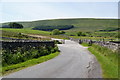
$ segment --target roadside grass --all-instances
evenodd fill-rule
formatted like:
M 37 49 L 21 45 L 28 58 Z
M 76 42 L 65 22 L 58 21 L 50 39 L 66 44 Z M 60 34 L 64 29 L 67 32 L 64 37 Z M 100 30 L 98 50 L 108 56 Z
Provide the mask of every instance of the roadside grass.
M 0 76 L 2 76 L 2 64 L 0 64 Z
M 120 57 L 119 55 L 118 57 L 118 51 L 115 52 L 105 47 L 102 47 L 98 45 L 93 44 L 92 46 L 89 46 L 88 50 L 93 54 L 95 55 L 100 64 L 101 65 L 103 78 L 118 78 L 119 74 L 118 76 L 118 60 Z M 83 45 L 88 46 L 86 42 L 86 44 L 84 43 L 81 45 L 85 46 Z
M 54 52 L 56 53 L 52 53 L 49 55 L 43 56 L 38 58 L 29 60 L 21 63 L 9 66 L 3 67 L 2 68 L 2 73 L 1 71 L 2 75 L 6 75 L 13 72 L 18 71 L 20 70 L 34 65 L 37 64 L 44 62 L 53 58 L 59 55 L 59 52 Z
M 81 45 L 87 47 L 92 46 L 86 43 L 82 43 Z

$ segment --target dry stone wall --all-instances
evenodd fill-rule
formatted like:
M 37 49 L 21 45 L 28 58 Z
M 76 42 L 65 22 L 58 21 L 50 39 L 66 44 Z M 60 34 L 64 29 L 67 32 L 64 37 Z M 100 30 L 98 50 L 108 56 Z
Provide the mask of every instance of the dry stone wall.
M 55 45 L 54 41 L 40 41 L 26 40 L 27 41 L 23 40 L 18 40 L 20 41 L 16 40 L 14 41 L 0 41 L 1 44 L 2 42 L 2 49 L 8 49 L 13 50 L 19 47 L 28 48 L 28 49 L 32 47 L 36 47 L 34 48 L 41 46 L 49 46 L 54 47 Z
M 86 39 L 78 39 L 70 38 L 70 40 L 74 41 L 80 44 L 83 43 L 93 44 L 97 44 L 101 46 L 103 46 L 115 51 L 116 50 L 120 50 L 120 42 L 118 41 L 98 41 Z

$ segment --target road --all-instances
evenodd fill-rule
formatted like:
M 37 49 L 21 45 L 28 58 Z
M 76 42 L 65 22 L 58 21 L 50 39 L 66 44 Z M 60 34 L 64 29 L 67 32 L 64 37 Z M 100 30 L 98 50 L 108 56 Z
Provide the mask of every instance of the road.
M 21 70 L 17 72 L 12 73 L 6 76 L 3 77 L 5 78 L 102 78 L 101 72 L 102 74 L 102 72 L 99 64 L 95 57 L 87 50 L 87 47 L 84 47 L 75 42 L 69 40 L 65 40 L 65 44 L 58 44 L 58 46 L 61 52 L 59 56 L 55 57 L 55 58 L 37 65 Z

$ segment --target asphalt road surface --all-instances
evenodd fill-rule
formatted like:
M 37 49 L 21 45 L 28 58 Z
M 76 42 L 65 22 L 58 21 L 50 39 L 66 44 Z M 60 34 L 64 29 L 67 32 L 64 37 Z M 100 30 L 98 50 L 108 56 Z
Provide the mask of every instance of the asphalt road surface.
M 61 52 L 60 55 L 50 60 L 36 65 L 31 67 L 29 67 L 25 69 L 21 70 L 17 72 L 12 73 L 6 76 L 3 77 L 6 78 L 102 78 L 101 72 L 102 74 L 102 72 L 99 64 L 95 57 L 87 50 L 87 47 L 84 47 L 75 42 L 69 40 L 65 40 L 65 44 L 58 44 L 58 46 Z

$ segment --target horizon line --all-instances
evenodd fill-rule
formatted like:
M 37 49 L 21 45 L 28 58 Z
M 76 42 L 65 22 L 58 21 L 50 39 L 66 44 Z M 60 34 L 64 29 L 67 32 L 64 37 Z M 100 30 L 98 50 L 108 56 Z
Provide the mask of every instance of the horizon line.
M 4 23 L 15 22 L 30 22 L 37 21 L 48 20 L 52 20 L 65 19 L 120 19 L 116 17 L 85 17 L 81 18 L 83 17 L 79 18 L 73 18 L 75 17 L 71 18 L 56 18 L 44 19 L 40 19 L 28 20 L 19 20 L 7 21 L 0 22 L 0 23 Z

